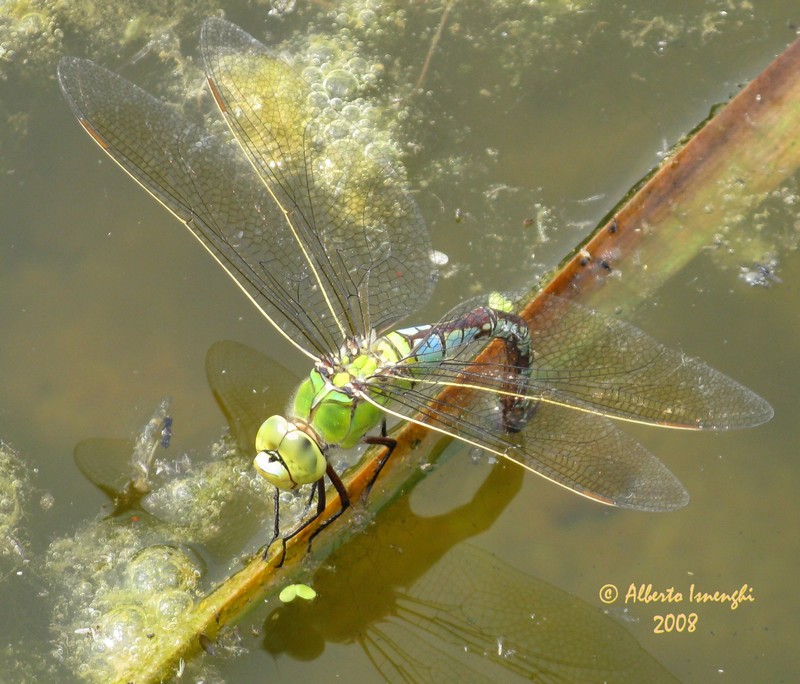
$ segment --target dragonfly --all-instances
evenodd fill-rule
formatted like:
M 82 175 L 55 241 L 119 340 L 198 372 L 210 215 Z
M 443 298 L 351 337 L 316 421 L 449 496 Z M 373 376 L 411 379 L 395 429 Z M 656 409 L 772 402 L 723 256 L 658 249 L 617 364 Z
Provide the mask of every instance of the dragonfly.
M 395 443 L 387 434 L 387 419 L 409 420 L 511 461 L 587 498 L 612 506 L 649 511 L 671 511 L 689 502 L 685 488 L 661 461 L 616 426 L 614 420 L 688 429 L 722 430 L 755 426 L 772 418 L 772 407 L 758 395 L 702 362 L 666 347 L 633 325 L 555 296 L 545 297 L 537 313 L 527 322 L 514 313 L 510 297 L 495 294 L 465 301 L 433 324 L 396 327 L 428 301 L 438 277 L 430 236 L 402 169 L 364 132 L 365 126 L 310 86 L 297 68 L 234 24 L 213 17 L 202 24 L 200 49 L 208 86 L 228 130 L 195 121 L 116 74 L 83 58 L 64 57 L 57 68 L 61 88 L 84 130 L 120 166 L 185 225 L 285 340 L 314 363 L 283 415 L 265 417 L 253 444 L 255 469 L 280 491 L 309 485 L 320 515 L 326 506 L 325 478 L 334 485 L 342 511 L 350 504 L 346 487 L 328 459 L 332 449 L 365 443 L 384 445 L 387 459 Z M 276 492 L 274 540 L 279 533 Z

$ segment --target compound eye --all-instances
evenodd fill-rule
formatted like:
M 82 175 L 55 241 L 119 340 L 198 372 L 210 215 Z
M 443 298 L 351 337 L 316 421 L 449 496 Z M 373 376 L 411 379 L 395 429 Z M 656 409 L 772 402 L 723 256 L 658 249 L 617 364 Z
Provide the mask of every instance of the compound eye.
M 300 485 L 315 483 L 324 476 L 327 466 L 327 462 L 320 446 L 311 436 L 281 416 L 272 416 L 262 424 L 255 439 L 257 454 L 254 460 L 254 467 L 267 481 L 282 490 L 290 490 Z
M 266 479 L 272 485 L 282 490 L 290 490 L 296 487 L 297 483 L 293 481 L 290 473 L 283 463 L 278 453 L 274 451 L 261 451 L 256 456 L 254 460 L 254 466 L 260 475 Z
M 279 454 L 285 467 L 289 472 L 294 482 L 298 484 L 310 484 L 318 481 L 325 474 L 327 463 L 320 447 L 311 436 L 300 430 L 295 429 L 286 435 L 279 448 Z
M 288 432 L 294 427 L 283 416 L 274 415 L 263 422 L 258 431 L 255 441 L 255 446 L 257 452 L 278 450 L 281 442 Z

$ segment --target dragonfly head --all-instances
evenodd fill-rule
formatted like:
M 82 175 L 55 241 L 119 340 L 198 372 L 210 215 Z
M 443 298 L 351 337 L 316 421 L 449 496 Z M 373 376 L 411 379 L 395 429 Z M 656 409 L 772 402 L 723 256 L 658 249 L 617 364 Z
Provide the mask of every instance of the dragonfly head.
M 327 466 L 327 462 L 319 442 L 300 426 L 277 415 L 269 418 L 261 426 L 257 434 L 255 442 L 257 453 L 254 462 L 255 469 L 270 483 L 282 490 L 291 490 L 301 485 L 314 483 L 324 476 Z

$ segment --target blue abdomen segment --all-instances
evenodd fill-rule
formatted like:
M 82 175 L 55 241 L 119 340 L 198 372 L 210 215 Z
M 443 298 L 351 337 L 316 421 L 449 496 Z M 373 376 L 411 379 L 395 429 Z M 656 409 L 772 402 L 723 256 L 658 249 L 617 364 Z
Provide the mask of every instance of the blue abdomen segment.
M 424 376 L 426 368 L 439 366 L 448 360 L 456 358 L 466 345 L 481 340 L 500 340 L 504 347 L 504 358 L 502 363 L 495 363 L 491 367 L 502 413 L 503 427 L 511 433 L 521 429 L 530 417 L 536 404 L 524 396 L 524 389 L 531 375 L 532 352 L 529 328 L 525 320 L 515 314 L 484 306 L 472 310 L 454 320 L 442 322 L 433 326 L 422 326 L 395 331 L 408 342 L 413 360 L 409 367 L 411 378 Z

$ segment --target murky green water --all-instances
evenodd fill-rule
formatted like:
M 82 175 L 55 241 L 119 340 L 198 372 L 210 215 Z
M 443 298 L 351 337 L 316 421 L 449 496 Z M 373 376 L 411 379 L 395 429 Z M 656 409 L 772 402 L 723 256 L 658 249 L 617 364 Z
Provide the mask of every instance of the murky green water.
M 164 394 L 173 396 L 174 450 L 202 459 L 225 424 L 206 386 L 203 356 L 212 342 L 226 337 L 249 343 L 301 374 L 305 365 L 268 326 L 188 234 L 96 149 L 76 125 L 53 80 L 57 53 L 32 66 L 4 65 L 9 80 L 1 82 L 0 187 L 0 378 L 0 439 L 14 447 L 28 471 L 22 511 L 0 559 L 3 642 L 13 646 L 2 662 L 6 681 L 24 681 L 54 661 L 47 608 L 51 586 L 37 571 L 51 540 L 70 535 L 99 511 L 107 499 L 81 476 L 72 459 L 73 446 L 89 436 L 133 436 Z M 760 71 L 795 37 L 791 3 L 671 3 L 668 17 L 659 3 L 587 3 L 578 10 L 499 3 L 495 10 L 467 1 L 455 3 L 419 95 L 401 103 L 397 139 L 403 141 L 409 175 L 437 247 L 451 259 L 420 323 L 435 319 L 466 294 L 524 286 L 560 259 L 677 140 Z M 781 283 L 752 289 L 739 278 L 736 267 L 766 258 L 737 246 L 724 272 L 703 257 L 681 273 L 637 314 L 636 323 L 658 338 L 706 361 L 769 399 L 777 414 L 771 423 L 755 430 L 717 435 L 630 429 L 681 478 L 693 498 L 686 510 L 667 515 L 609 511 L 527 474 L 509 504 L 477 500 L 471 509 L 480 533 L 472 541 L 504 562 L 601 608 L 600 587 L 653 584 L 653 590 L 731 592 L 747 584 L 754 600 L 738 606 L 615 602 L 612 612 L 648 652 L 681 681 L 791 681 L 798 633 L 791 607 L 798 559 L 795 435 L 800 259 L 786 247 L 796 239 L 799 220 L 791 203 L 780 199 L 748 224 L 775 242 Z M 225 681 L 379 679 L 357 640 L 380 629 L 386 589 L 375 555 L 396 554 L 398 565 L 422 563 L 427 552 L 425 517 L 442 514 L 466 501 L 491 470 L 455 448 L 451 458 L 387 516 L 385 526 L 401 525 L 409 535 L 351 542 L 352 568 L 341 555 L 333 561 L 340 576 L 357 576 L 374 566 L 375 587 L 341 581 L 326 585 L 341 600 L 322 609 L 298 608 L 280 615 L 283 645 L 263 622 L 275 605 L 252 612 L 242 633 L 243 656 L 212 660 L 213 675 Z M 409 4 L 396 27 L 367 44 L 386 64 L 382 85 L 371 93 L 379 104 L 410 91 L 395 86 L 416 81 L 441 15 L 440 3 Z M 314 21 L 319 31 L 332 29 L 316 5 L 280 19 L 235 6 L 230 17 L 261 38 L 284 39 Z M 696 631 L 654 635 L 656 615 L 697 612 Z M 145 83 L 160 66 L 151 55 L 121 73 Z M 116 69 L 141 48 L 140 42 L 105 52 L 107 64 Z M 184 51 L 194 50 L 200 16 L 183 37 Z M 513 492 L 515 472 L 492 475 Z M 445 526 L 436 535 L 462 537 Z M 208 570 L 218 576 L 227 558 Z M 72 38 L 69 53 L 83 49 Z

